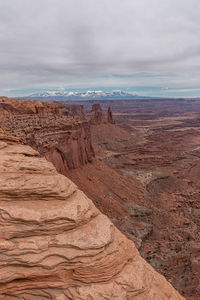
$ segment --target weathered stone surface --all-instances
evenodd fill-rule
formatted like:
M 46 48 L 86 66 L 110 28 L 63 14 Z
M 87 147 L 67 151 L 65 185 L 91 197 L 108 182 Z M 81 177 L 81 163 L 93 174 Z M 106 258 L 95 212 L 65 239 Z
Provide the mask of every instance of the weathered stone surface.
M 4 97 L 0 97 L 0 126 L 4 128 L 5 132 L 10 135 L 15 136 L 25 143 L 36 149 L 55 165 L 59 172 L 66 170 L 77 168 L 91 162 L 94 157 L 94 151 L 91 143 L 90 126 L 90 122 L 85 118 L 82 105 L 65 105 L 60 103 L 54 102 L 30 101 L 32 100 L 21 99 L 17 100 Z
M 112 124 L 116 123 L 115 122 L 113 119 L 112 111 L 110 106 L 108 107 L 107 116 L 107 122 Z
M 103 120 L 103 112 L 101 107 L 100 104 L 96 103 L 94 104 L 93 104 L 91 112 L 94 115 L 91 118 L 91 123 L 94 125 L 101 124 Z
M 169 299 L 174 300 L 183 299 L 172 287 L 169 283 L 141 258 L 133 243 L 120 233 L 108 219 L 98 211 L 90 200 L 68 179 L 62 175 L 59 175 L 51 163 L 47 162 L 44 158 L 40 158 L 38 153 L 30 147 L 22 145 L 15 139 L 5 137 L 1 133 L 0 138 L 0 267 L 0 300 L 24 299 L 29 300 L 44 300 L 48 299 L 63 300 L 71 299 L 88 300 L 114 299 L 161 300 Z

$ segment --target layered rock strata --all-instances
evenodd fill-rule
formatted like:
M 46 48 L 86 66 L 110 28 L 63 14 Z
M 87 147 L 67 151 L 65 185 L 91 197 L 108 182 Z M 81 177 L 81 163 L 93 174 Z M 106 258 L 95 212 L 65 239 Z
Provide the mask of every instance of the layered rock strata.
M 91 123 L 94 125 L 101 124 L 103 120 L 103 112 L 101 107 L 100 104 L 96 103 L 97 104 L 93 104 L 91 112 L 94 115 L 91 118 Z
M 17 139 L 7 137 L 1 133 L 0 138 L 0 224 L 1 228 L 0 235 L 0 300 L 24 299 L 29 300 L 44 300 L 48 299 L 63 300 L 73 299 L 78 300 L 124 299 L 151 300 L 179 300 L 184 299 L 175 291 L 169 283 L 141 258 L 133 243 L 120 233 L 113 225 L 106 216 L 102 215 L 89 199 L 67 178 L 57 172 L 51 163 L 40 157 L 38 152 L 28 146 L 20 144 Z
M 101 105 L 98 103 L 94 103 L 92 106 L 92 110 L 87 112 L 87 116 L 90 117 L 90 121 L 92 125 L 99 125 L 103 123 L 105 124 L 109 123 L 111 124 L 115 124 L 115 120 L 114 122 L 112 111 L 110 106 L 108 107 L 107 112 L 106 114 L 102 109 Z
M 137 247 L 141 247 L 142 242 L 152 231 L 152 226 L 144 222 L 140 223 L 134 220 L 132 216 L 128 218 L 129 214 L 124 204 L 124 198 L 130 198 L 133 202 L 138 195 L 134 188 L 136 183 L 125 181 L 116 173 L 99 161 L 94 158 L 94 152 L 91 141 L 91 118 L 87 120 L 83 112 L 83 107 L 80 105 L 65 105 L 55 102 L 51 102 L 34 101 L 23 99 L 10 99 L 3 96 L 0 100 L 0 125 L 4 126 L 6 133 L 14 135 L 26 144 L 32 147 L 54 164 L 58 172 L 70 178 L 79 186 L 101 211 L 109 217 L 119 229 L 135 242 Z M 100 104 L 95 104 L 92 108 L 92 114 L 98 111 L 103 114 Z M 96 119 L 95 127 L 103 126 L 103 124 L 96 124 L 98 120 Z
M 90 162 L 94 156 L 94 152 L 91 141 L 90 126 L 90 122 L 85 118 L 82 106 L 66 105 L 54 102 L 54 103 L 27 100 L 21 99 L 17 100 L 4 97 L 0 99 L 0 126 L 4 127 L 6 132 L 21 139 L 25 143 L 30 145 L 55 164 L 59 172 L 70 169 L 77 168 Z

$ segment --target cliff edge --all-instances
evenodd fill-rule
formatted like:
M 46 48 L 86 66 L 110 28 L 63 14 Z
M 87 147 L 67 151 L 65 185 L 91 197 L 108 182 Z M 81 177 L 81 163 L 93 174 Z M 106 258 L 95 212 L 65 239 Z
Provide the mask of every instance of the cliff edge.
M 86 119 L 82 106 L 70 105 L 66 105 L 56 102 L 50 103 L 52 102 L 33 101 L 24 99 L 11 99 L 4 97 L 0 97 L 0 127 L 4 128 L 7 135 L 11 135 L 17 137 L 24 143 L 29 145 L 37 150 L 56 166 L 58 171 L 61 172 L 80 167 L 92 161 L 95 156 L 91 141 L 90 126 L 90 122 Z
M 0 132 L 0 222 L 1 226 L 0 237 L 0 300 L 24 299 L 29 300 L 44 300 L 48 299 L 63 300 L 72 299 L 81 300 L 122 299 L 152 300 L 183 299 L 168 282 L 141 258 L 133 243 L 117 230 L 114 226 L 93 204 L 69 179 L 58 173 L 51 163 L 40 157 L 38 152 L 29 147 L 19 143 L 17 139 L 8 137 Z

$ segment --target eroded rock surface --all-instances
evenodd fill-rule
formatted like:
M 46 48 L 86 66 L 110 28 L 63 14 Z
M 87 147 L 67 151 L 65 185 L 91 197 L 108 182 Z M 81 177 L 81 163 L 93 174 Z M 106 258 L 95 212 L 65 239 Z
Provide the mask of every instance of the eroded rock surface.
M 116 123 L 115 122 L 113 119 L 112 111 L 110 106 L 108 107 L 107 116 L 107 122 L 112 124 Z
M 50 299 L 61 300 L 70 299 L 89 300 L 113 299 L 162 300 L 169 299 L 174 300 L 183 299 L 166 280 L 141 258 L 133 243 L 129 240 L 116 229 L 106 216 L 102 215 L 89 199 L 66 177 L 57 173 L 52 164 L 39 156 L 38 152 L 27 146 L 20 144 L 17 139 L 7 137 L 0 133 L 0 224 L 1 228 L 0 235 L 0 300 L 24 299 L 29 300 L 43 300 Z
M 195 100 L 173 100 L 123 101 L 101 102 L 102 108 L 106 109 L 108 105 L 112 105 L 116 122 L 120 126 L 121 134 L 118 127 L 111 124 L 104 124 L 98 127 L 92 126 L 92 138 L 96 156 L 121 174 L 126 180 L 136 179 L 143 185 L 143 197 L 138 197 L 126 205 L 134 220 L 154 226 L 151 234 L 146 235 L 140 248 L 140 254 L 154 267 L 160 272 L 188 299 L 200 300 L 200 204 L 199 200 L 200 180 L 200 128 L 199 114 L 200 100 Z M 134 208 L 135 204 L 152 210 L 152 214 L 148 215 L 144 214 Z M 130 234 L 130 223 L 126 221 L 124 230 Z M 147 232 L 151 228 L 147 225 L 142 236 Z M 134 232 L 142 233 L 135 228 Z M 121 132 L 124 128 L 126 133 Z M 136 190 L 134 194 L 138 195 Z M 87 105 L 83 107 L 87 109 Z
M 50 102 L 34 101 L 23 99 L 11 99 L 4 97 L 0 97 L 0 126 L 4 127 L 6 133 L 13 135 L 39 152 L 41 156 L 45 156 L 48 160 L 52 162 L 58 172 L 66 176 L 78 185 L 93 202 L 102 213 L 106 214 L 119 229 L 135 242 L 137 247 L 140 248 L 142 244 L 142 240 L 148 236 L 151 232 L 152 227 L 147 224 L 138 222 L 138 220 L 134 220 L 129 214 L 126 207 L 124 207 L 125 198 L 133 201 L 139 198 L 138 187 L 138 182 L 125 180 L 116 172 L 111 169 L 94 157 L 94 152 L 91 140 L 91 125 L 94 120 L 95 127 L 100 127 L 104 132 L 106 124 L 109 125 L 109 135 L 113 133 L 112 129 L 113 125 L 102 119 L 103 112 L 99 104 L 94 104 L 91 113 L 92 115 L 87 119 L 84 113 L 82 105 L 66 105 L 56 102 Z M 100 119 L 95 119 L 98 111 L 101 115 Z
M 96 103 L 97 104 L 93 104 L 91 112 L 94 115 L 91 118 L 91 123 L 94 124 L 101 124 L 103 120 L 103 112 L 101 107 L 100 104 Z
M 0 126 L 3 127 L 7 134 L 18 137 L 22 141 L 37 150 L 43 155 L 46 155 L 47 158 L 56 165 L 58 171 L 62 172 L 63 170 L 77 168 L 86 164 L 94 158 L 94 152 L 91 141 L 90 128 L 90 122 L 85 118 L 82 105 L 65 105 L 57 102 L 49 103 L 51 102 L 34 101 L 23 99 L 11 99 L 4 97 L 0 97 Z

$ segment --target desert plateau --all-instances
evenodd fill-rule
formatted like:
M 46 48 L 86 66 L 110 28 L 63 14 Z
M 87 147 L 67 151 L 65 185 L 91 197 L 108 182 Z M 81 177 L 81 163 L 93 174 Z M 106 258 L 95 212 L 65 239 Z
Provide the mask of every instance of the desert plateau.
M 1 299 L 24 299 L 24 293 L 29 295 L 27 299 L 44 299 L 47 292 L 47 299 L 107 299 L 105 293 L 100 294 L 101 286 L 97 282 L 104 282 L 108 289 L 109 299 L 151 299 L 152 295 L 158 299 L 182 299 L 166 285 L 169 295 L 165 294 L 165 288 L 161 289 L 164 294 L 160 294 L 152 287 L 153 292 L 147 292 L 148 288 L 144 286 L 144 291 L 132 288 L 120 292 L 119 287 L 113 287 L 115 275 L 123 271 L 127 260 L 137 253 L 134 243 L 144 260 L 149 264 L 161 274 L 187 299 L 200 299 L 200 282 L 199 199 L 199 170 L 200 159 L 198 153 L 200 146 L 200 136 L 198 108 L 200 100 L 193 101 L 188 110 L 188 100 L 156 100 L 98 101 L 87 101 L 71 104 L 0 97 L 0 126 L 2 130 L 1 182 L 2 225 L 4 229 L 2 236 L 2 257 L 5 262 L 3 269 L 6 276 L 2 282 Z M 78 292 L 77 287 L 69 289 L 74 279 L 69 269 L 78 265 L 83 275 L 75 275 L 77 280 L 88 286 L 91 292 Z M 118 245 L 108 247 L 103 240 L 108 238 L 110 227 L 115 226 L 120 239 L 116 238 L 112 241 Z M 132 265 L 133 270 L 126 279 L 130 285 L 136 271 Z M 115 265 L 115 257 L 105 251 L 116 252 L 120 262 Z M 91 199 L 88 208 L 81 208 L 84 204 L 83 199 Z M 77 255 L 84 261 L 84 268 L 74 259 Z M 85 246 L 74 246 L 70 243 L 77 243 L 80 238 Z M 94 259 L 100 261 L 99 267 L 91 265 Z M 35 282 L 36 287 L 34 294 L 31 282 Z M 120 242 L 122 235 L 120 230 L 127 238 Z M 93 239 L 94 246 L 86 246 Z M 78 213 L 76 221 L 73 209 Z M 97 268 L 103 268 L 100 276 Z M 62 236 L 63 240 L 59 247 L 59 240 Z M 51 163 L 62 176 L 57 174 Z M 71 261 L 66 257 L 67 253 L 71 257 Z M 70 178 L 77 186 L 69 182 Z M 82 191 L 75 192 L 76 187 Z M 83 254 L 75 253 L 83 250 Z M 111 261 L 106 260 L 107 254 Z M 138 280 L 144 281 L 139 275 Z M 110 251 L 112 247 L 118 249 Z
M 0 0 L 0 300 L 200 300 L 200 57 L 199 52 L 200 0 L 125 0 L 39 0 Z

